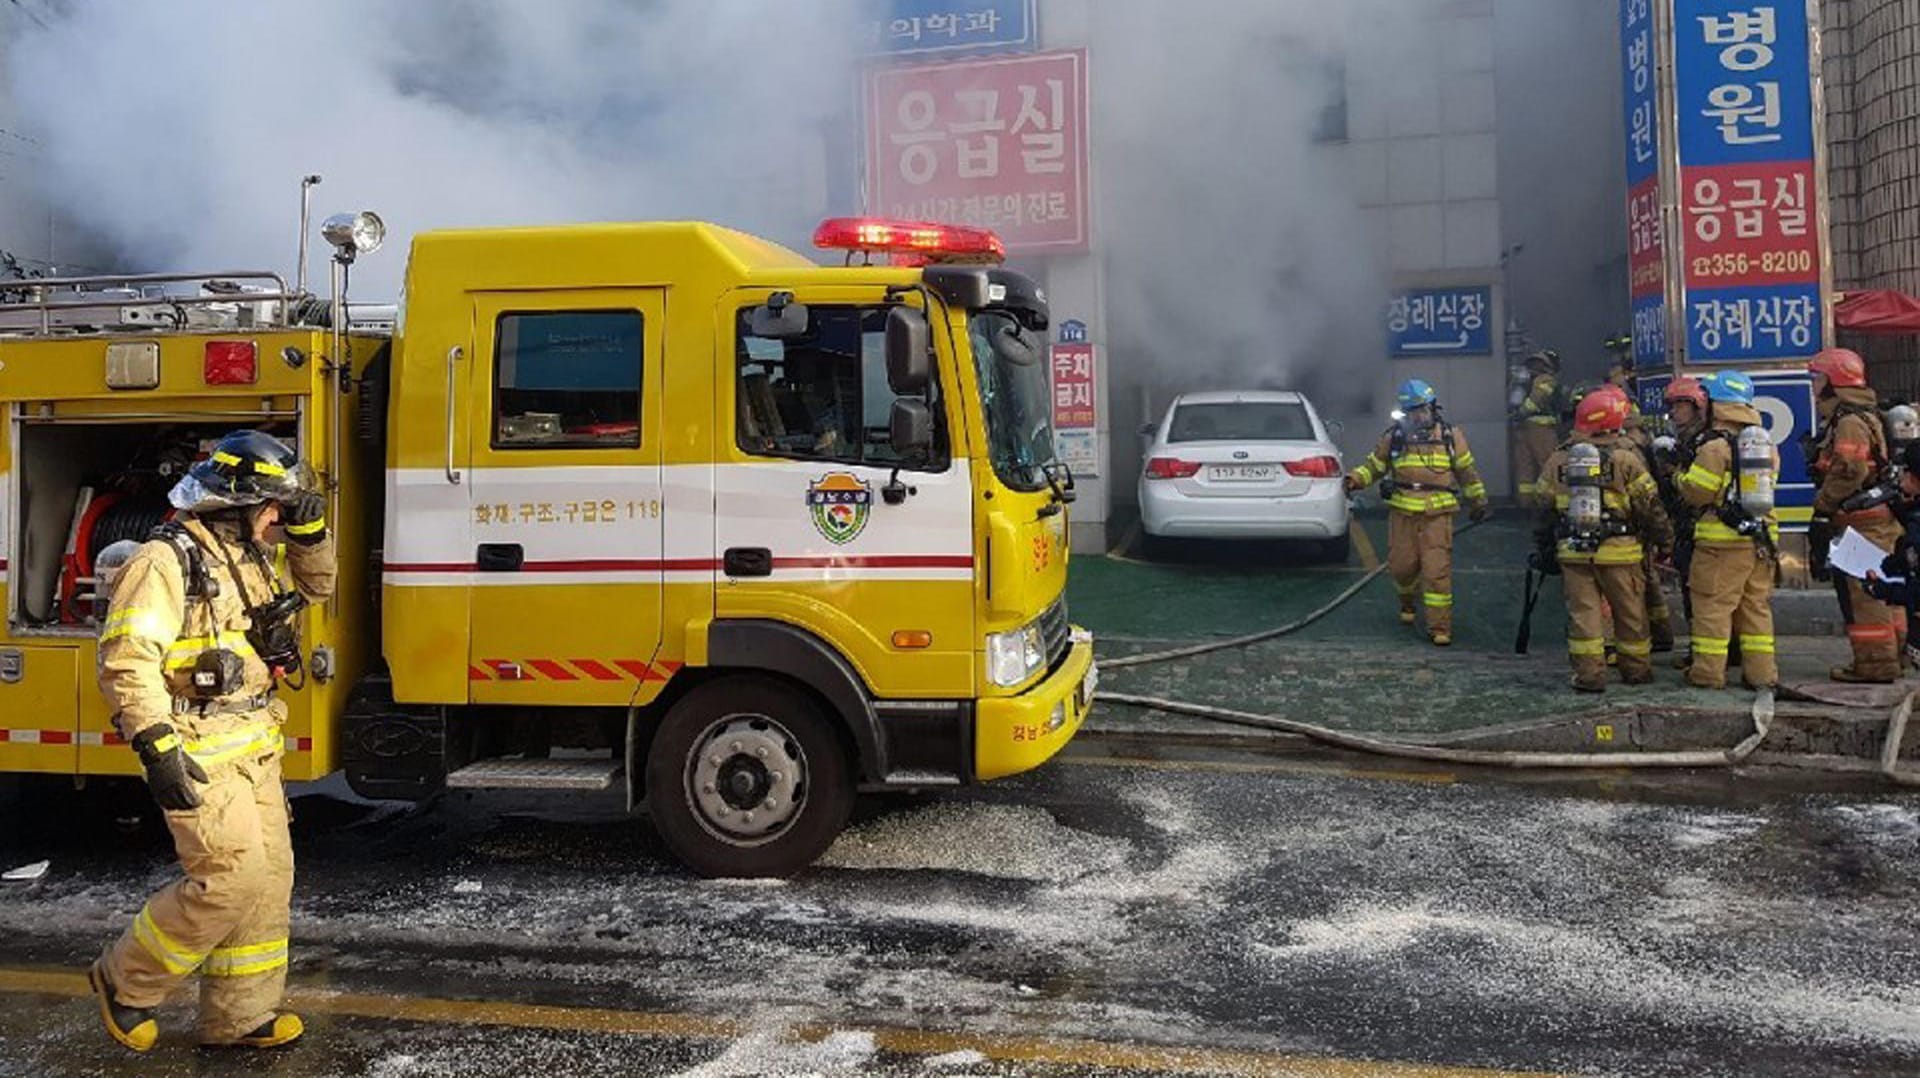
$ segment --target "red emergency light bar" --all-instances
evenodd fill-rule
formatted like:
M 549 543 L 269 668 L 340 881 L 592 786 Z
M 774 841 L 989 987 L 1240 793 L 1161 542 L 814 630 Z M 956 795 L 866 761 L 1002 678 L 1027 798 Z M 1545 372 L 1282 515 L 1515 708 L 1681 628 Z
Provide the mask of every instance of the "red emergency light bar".
M 874 218 L 831 218 L 822 222 L 815 231 L 813 241 L 817 248 L 920 258 L 930 261 L 1004 261 L 1006 251 L 1002 240 L 990 230 L 978 227 Z

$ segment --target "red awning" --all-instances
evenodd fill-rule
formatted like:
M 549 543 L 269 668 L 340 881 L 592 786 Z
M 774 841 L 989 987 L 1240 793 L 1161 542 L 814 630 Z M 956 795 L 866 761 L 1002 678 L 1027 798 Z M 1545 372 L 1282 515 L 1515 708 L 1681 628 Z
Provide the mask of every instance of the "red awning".
M 1867 334 L 1920 335 L 1920 299 L 1892 290 L 1849 291 L 1835 304 L 1835 318 L 1840 329 Z

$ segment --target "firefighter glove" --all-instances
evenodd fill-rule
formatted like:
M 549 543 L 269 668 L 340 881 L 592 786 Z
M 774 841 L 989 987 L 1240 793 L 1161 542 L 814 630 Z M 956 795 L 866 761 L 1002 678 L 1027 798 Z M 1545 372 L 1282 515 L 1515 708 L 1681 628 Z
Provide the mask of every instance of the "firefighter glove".
M 1489 507 L 1487 503 L 1482 502 L 1473 505 L 1469 511 L 1469 517 L 1472 522 L 1477 523 L 1484 521 L 1489 515 Z
M 325 517 L 326 497 L 317 491 L 307 491 L 296 495 L 283 504 L 282 515 L 288 541 L 303 545 L 318 544 L 326 536 L 327 524 Z
M 1559 575 L 1560 569 L 1556 554 L 1551 549 L 1536 549 L 1529 554 L 1528 561 L 1529 568 L 1536 572 L 1546 575 Z
M 202 798 L 194 783 L 207 783 L 209 778 L 198 762 L 186 753 L 182 740 L 170 725 L 160 723 L 149 727 L 133 738 L 131 743 L 145 768 L 147 783 L 157 802 L 164 809 L 174 811 L 190 810 L 202 805 Z
M 1360 489 L 1360 484 L 1352 475 L 1343 477 L 1343 487 L 1345 491 L 1351 493 Z

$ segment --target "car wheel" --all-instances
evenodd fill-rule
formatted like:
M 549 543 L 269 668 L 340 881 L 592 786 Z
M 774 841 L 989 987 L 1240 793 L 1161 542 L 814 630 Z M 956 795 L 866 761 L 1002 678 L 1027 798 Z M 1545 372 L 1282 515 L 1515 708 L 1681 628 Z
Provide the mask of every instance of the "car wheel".
M 763 678 L 737 676 L 698 687 L 670 708 L 650 748 L 646 764 L 647 803 L 656 828 L 673 854 L 702 877 L 783 878 L 802 870 L 825 851 L 846 824 L 854 793 L 849 752 L 838 732 L 811 699 L 793 687 Z
M 1336 538 L 1323 541 L 1320 545 L 1320 553 L 1322 560 L 1335 564 L 1345 564 L 1350 560 L 1352 551 L 1352 540 L 1350 531 Z

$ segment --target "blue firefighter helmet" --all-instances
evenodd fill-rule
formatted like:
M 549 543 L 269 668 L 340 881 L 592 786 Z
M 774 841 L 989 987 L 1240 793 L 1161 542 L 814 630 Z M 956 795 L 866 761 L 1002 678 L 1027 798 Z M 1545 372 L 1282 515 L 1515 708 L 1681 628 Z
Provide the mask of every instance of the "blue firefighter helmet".
M 1707 397 L 1711 402 L 1738 404 L 1752 406 L 1755 399 L 1755 388 L 1751 377 L 1739 371 L 1727 370 L 1718 372 L 1704 380 L 1703 384 Z
M 1397 392 L 1397 404 L 1402 411 L 1437 403 L 1437 395 L 1432 386 L 1424 380 L 1415 378 L 1403 382 Z

